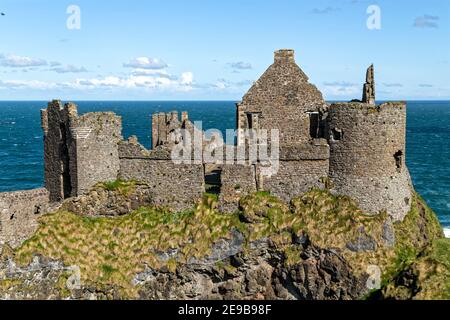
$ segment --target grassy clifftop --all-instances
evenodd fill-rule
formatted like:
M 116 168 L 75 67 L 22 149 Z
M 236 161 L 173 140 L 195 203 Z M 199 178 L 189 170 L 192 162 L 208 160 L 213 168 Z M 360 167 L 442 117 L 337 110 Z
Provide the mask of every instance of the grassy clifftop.
M 16 262 L 22 266 L 28 266 L 36 255 L 63 262 L 67 266 L 79 266 L 82 284 L 98 288 L 115 287 L 121 298 L 136 298 L 140 289 L 133 281 L 136 275 L 148 269 L 176 274 L 183 265 L 197 261 L 214 254 L 214 244 L 222 240 L 232 241 L 237 231 L 245 239 L 238 249 L 244 253 L 252 250 L 252 244 L 261 240 L 267 241 L 281 259 L 286 269 L 294 267 L 301 262 L 305 243 L 336 252 L 350 267 L 354 276 L 364 279 L 374 265 L 380 270 L 381 289 L 371 296 L 402 298 L 422 298 L 449 297 L 440 293 L 449 291 L 449 243 L 443 239 L 442 230 L 434 214 L 419 197 L 415 197 L 411 211 L 402 223 L 392 223 L 386 214 L 371 216 L 364 214 L 349 197 L 335 196 L 324 190 L 312 190 L 287 204 L 267 193 L 259 192 L 241 199 L 241 210 L 233 214 L 224 214 L 216 211 L 217 198 L 208 194 L 192 211 L 176 213 L 162 209 L 143 207 L 129 214 L 117 217 L 86 217 L 63 211 L 41 217 L 39 231 L 12 254 Z M 417 276 L 413 287 L 399 285 L 399 279 L 406 270 Z M 14 289 L 16 279 L 0 279 L 0 292 Z M 61 288 L 62 295 L 69 295 L 66 289 Z M 63 278 L 58 281 L 59 285 L 67 279 Z M 228 259 L 220 264 L 226 266 Z

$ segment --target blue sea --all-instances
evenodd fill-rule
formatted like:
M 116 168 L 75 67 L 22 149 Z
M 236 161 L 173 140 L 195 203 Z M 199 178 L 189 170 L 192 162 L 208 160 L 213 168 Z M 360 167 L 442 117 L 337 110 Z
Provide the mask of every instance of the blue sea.
M 416 189 L 425 199 L 438 215 L 444 227 L 450 228 L 450 101 L 409 101 L 407 111 L 407 163 Z M 43 185 L 43 141 L 40 123 L 40 109 L 46 107 L 46 101 L 0 101 L 0 192 L 35 188 Z M 149 148 L 151 144 L 151 114 L 157 112 L 180 111 L 188 111 L 191 120 L 203 120 L 203 129 L 215 128 L 224 131 L 228 128 L 235 128 L 235 107 L 233 101 L 166 101 L 162 102 L 154 101 L 78 101 L 79 113 L 95 111 L 113 111 L 123 117 L 123 133 L 125 138 L 131 135 L 137 135 L 140 142 Z

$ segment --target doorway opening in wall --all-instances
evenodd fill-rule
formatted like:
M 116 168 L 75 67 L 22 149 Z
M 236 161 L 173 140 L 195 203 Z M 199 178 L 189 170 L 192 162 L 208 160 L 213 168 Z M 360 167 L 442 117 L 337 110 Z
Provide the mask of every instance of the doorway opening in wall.
M 64 123 L 60 123 L 60 132 L 61 146 L 60 153 L 61 171 L 61 184 L 62 190 L 61 194 L 64 199 L 71 197 L 72 190 L 70 170 L 69 156 L 69 152 L 67 142 L 66 127 Z
M 221 188 L 221 182 L 222 166 L 214 164 L 206 164 L 204 165 L 205 181 L 205 191 L 206 193 L 215 194 L 220 194 Z

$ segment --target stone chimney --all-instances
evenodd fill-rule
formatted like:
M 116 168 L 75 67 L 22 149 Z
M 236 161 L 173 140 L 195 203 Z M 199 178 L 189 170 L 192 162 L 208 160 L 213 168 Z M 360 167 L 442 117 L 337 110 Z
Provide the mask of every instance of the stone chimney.
M 280 62 L 282 63 L 289 62 L 295 63 L 295 55 L 294 50 L 290 49 L 282 49 L 275 51 L 274 57 L 275 63 Z

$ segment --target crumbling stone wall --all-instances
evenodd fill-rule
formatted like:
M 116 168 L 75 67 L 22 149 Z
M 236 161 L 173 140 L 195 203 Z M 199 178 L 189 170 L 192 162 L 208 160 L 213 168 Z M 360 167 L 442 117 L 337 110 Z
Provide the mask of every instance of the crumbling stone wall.
M 154 149 L 158 146 L 163 145 L 171 141 L 171 134 L 174 134 L 177 129 L 186 129 L 192 127 L 192 125 L 188 119 L 188 112 L 182 112 L 181 122 L 177 111 L 173 111 L 169 113 L 163 113 L 163 112 L 152 114 L 152 149 Z
M 204 177 L 204 168 L 202 163 L 196 164 L 177 164 L 173 162 L 170 156 L 170 150 L 164 147 L 159 147 L 154 150 L 146 150 L 143 146 L 139 144 L 134 137 L 128 141 L 120 143 L 119 149 L 120 167 L 119 178 L 126 180 L 136 180 L 142 182 L 147 183 L 151 189 L 153 199 L 152 204 L 160 206 L 166 206 L 178 210 L 190 209 L 202 196 L 205 190 Z
M 118 153 L 118 144 L 122 139 L 122 126 L 120 117 L 111 112 L 104 112 L 100 113 L 88 113 L 76 118 L 77 129 L 90 130 L 87 136 L 76 132 L 76 157 L 77 167 L 76 194 L 79 195 L 89 191 L 97 182 L 110 181 L 116 180 L 120 169 L 120 163 Z
M 402 220 L 405 214 L 409 211 L 411 202 L 411 185 L 409 173 L 405 163 L 406 109 L 406 104 L 402 102 L 396 103 L 386 103 L 378 106 L 356 102 L 354 103 L 340 103 L 332 104 L 329 112 L 329 140 L 331 152 L 330 163 L 330 176 L 336 193 L 347 195 L 355 199 L 360 207 L 370 213 L 377 213 L 385 209 L 394 220 Z
M 44 152 L 45 186 L 50 191 L 50 201 L 59 202 L 66 198 L 79 195 L 90 190 L 93 185 L 100 181 L 116 180 L 120 165 L 118 157 L 118 142 L 122 140 L 121 129 L 121 118 L 112 112 L 98 113 L 89 113 L 78 117 L 77 106 L 71 102 L 63 105 L 61 101 L 55 100 L 48 104 L 47 109 L 41 110 L 41 118 L 44 135 Z
M 74 126 L 74 120 L 77 116 L 77 108 L 72 104 L 63 105 L 58 99 L 48 103 L 47 109 L 41 110 L 41 121 L 44 134 L 44 166 L 45 186 L 50 193 L 50 201 L 57 202 L 63 200 L 64 198 L 76 195 L 76 145 L 70 129 Z
M 280 161 L 280 166 L 278 172 L 274 175 L 270 177 L 259 177 L 262 181 L 262 189 L 288 202 L 294 197 L 298 196 L 308 191 L 314 187 L 323 188 L 323 178 L 327 177 L 328 171 L 328 159 L 321 160 L 298 160 Z M 257 174 L 259 174 L 263 166 L 257 166 Z
M 49 192 L 44 188 L 32 190 L 0 193 L 0 248 L 6 244 L 14 248 L 20 246 L 22 242 L 30 237 L 36 231 L 38 224 L 37 220 L 42 214 L 46 213 L 49 205 Z
M 257 191 L 256 165 L 247 165 L 231 164 L 222 166 L 221 179 L 221 184 L 219 200 L 220 209 L 226 212 L 232 212 L 238 209 L 239 198 Z

